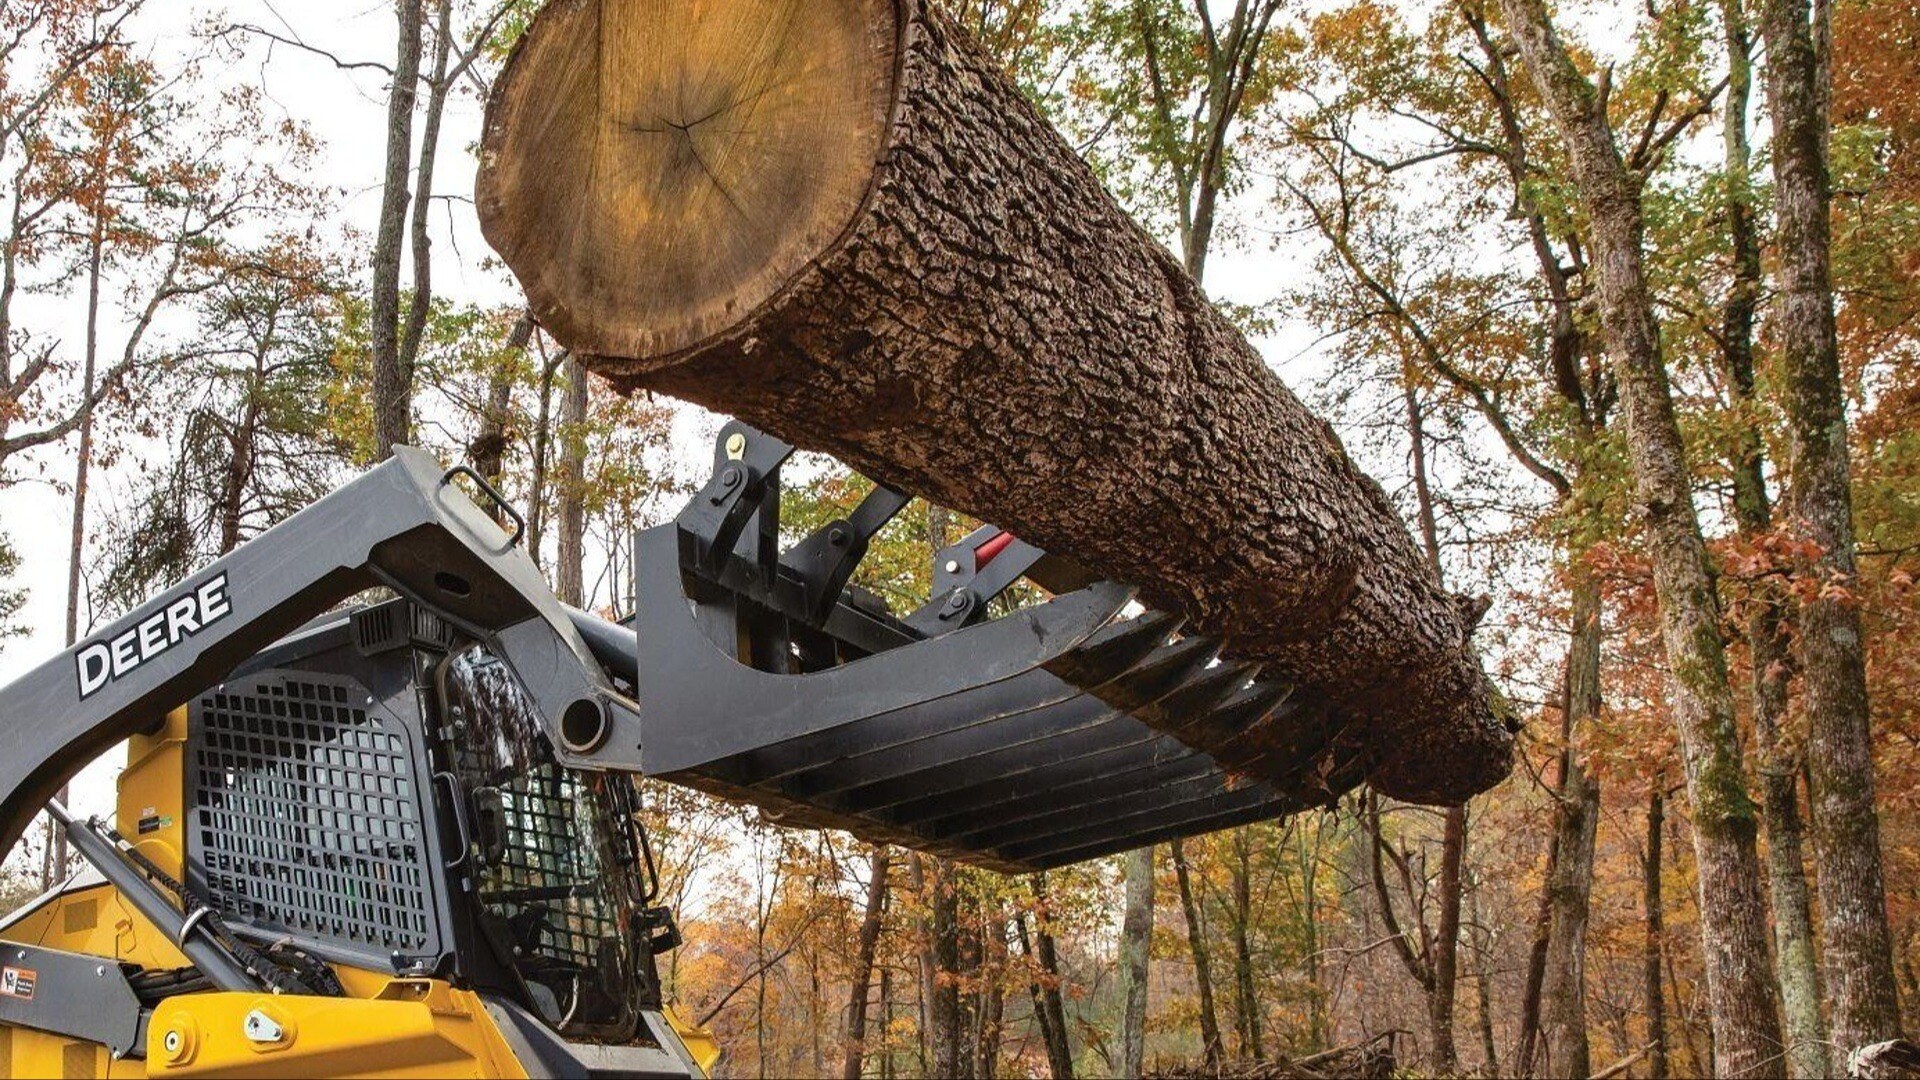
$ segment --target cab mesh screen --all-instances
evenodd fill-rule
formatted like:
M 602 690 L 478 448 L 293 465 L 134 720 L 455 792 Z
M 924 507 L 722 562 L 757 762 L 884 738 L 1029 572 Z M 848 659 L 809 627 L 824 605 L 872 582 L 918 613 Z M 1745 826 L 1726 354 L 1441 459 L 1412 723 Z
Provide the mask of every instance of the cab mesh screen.
M 602 865 L 601 838 L 590 817 L 595 798 L 580 773 L 543 762 L 500 789 L 506 836 L 504 855 L 483 891 L 483 900 L 501 912 L 537 912 L 545 929 L 535 950 L 540 956 L 561 962 L 573 970 L 592 970 L 602 962 L 601 948 L 622 935 L 615 918 L 619 910 L 606 901 L 613 884 L 606 877 L 622 871 Z
M 269 675 L 231 684 L 199 701 L 190 725 L 190 833 L 209 902 L 230 925 L 333 943 L 362 952 L 419 954 L 428 950 L 432 909 L 420 802 L 421 794 L 405 729 L 387 715 L 366 710 L 367 693 L 351 680 L 304 675 L 297 678 Z

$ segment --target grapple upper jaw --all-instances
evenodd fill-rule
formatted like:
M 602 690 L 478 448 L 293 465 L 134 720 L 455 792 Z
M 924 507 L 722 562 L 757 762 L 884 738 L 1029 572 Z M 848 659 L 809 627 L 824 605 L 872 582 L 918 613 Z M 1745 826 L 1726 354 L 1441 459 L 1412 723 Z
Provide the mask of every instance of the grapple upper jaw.
M 635 541 L 634 695 L 640 704 L 640 771 L 762 806 L 785 822 L 832 827 L 1005 871 L 1036 870 L 1278 815 L 1325 801 L 1358 779 L 1357 754 L 1331 744 L 1324 710 L 1263 676 L 1256 665 L 1221 659 L 1221 642 L 1182 634 L 1180 617 L 1137 607 L 1125 585 L 1095 582 L 1013 610 L 994 602 L 1023 577 L 1045 576 L 1056 584 L 1085 574 L 999 529 L 985 526 L 936 556 L 931 598 L 900 616 L 848 582 L 872 539 L 910 498 L 881 485 L 854 512 L 779 550 L 779 473 L 794 447 L 736 422 L 720 432 L 714 475 L 673 523 L 640 532 Z

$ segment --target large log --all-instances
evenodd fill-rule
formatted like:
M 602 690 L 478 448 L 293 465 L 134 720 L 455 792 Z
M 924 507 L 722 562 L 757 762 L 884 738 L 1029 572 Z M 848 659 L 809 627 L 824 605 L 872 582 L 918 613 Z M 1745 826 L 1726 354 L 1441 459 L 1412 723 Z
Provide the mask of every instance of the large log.
M 521 280 L 540 323 L 621 388 L 658 390 L 737 416 L 801 445 L 830 452 L 872 476 L 996 523 L 1143 590 L 1143 595 L 1332 703 L 1335 722 L 1363 736 L 1368 777 L 1384 793 L 1414 801 L 1456 802 L 1495 783 L 1509 771 L 1512 739 L 1468 640 L 1481 609 L 1443 591 L 1386 498 L 1165 250 L 1128 217 L 1075 152 L 951 19 L 912 0 L 558 0 L 537 16 L 496 84 L 487 114 L 477 199 L 485 235 Z

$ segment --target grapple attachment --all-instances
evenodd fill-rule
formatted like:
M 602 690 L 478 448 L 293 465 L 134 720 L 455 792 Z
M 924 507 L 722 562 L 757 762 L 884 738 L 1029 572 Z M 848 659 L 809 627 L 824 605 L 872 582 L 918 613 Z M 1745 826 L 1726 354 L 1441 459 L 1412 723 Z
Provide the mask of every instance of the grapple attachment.
M 779 551 L 779 475 L 793 447 L 741 424 L 722 430 L 712 478 L 673 523 L 639 533 L 635 549 L 637 666 L 631 673 L 639 706 L 643 772 L 764 807 L 782 822 L 838 828 L 1004 871 L 1038 870 L 1326 804 L 1360 779 L 1359 749 L 1335 734 L 1322 706 L 1248 664 L 1222 658 L 1218 641 L 1182 634 L 1179 617 L 1139 606 L 1125 585 L 1091 581 L 1077 568 L 989 525 L 935 556 L 933 597 L 915 611 L 897 614 L 849 580 L 876 533 L 909 502 L 906 495 L 879 486 L 853 512 Z M 623 651 L 620 641 L 582 625 L 602 656 Z M 1023 591 L 1040 602 L 1017 607 L 1007 597 L 1022 579 L 1043 587 Z

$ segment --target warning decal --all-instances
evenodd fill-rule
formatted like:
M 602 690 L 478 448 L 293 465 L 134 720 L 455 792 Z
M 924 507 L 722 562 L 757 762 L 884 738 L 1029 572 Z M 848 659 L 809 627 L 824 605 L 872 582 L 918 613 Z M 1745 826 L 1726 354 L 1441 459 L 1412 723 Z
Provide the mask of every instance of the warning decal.
M 0 994 L 27 1000 L 33 999 L 37 975 L 33 970 L 9 967 L 0 970 Z

